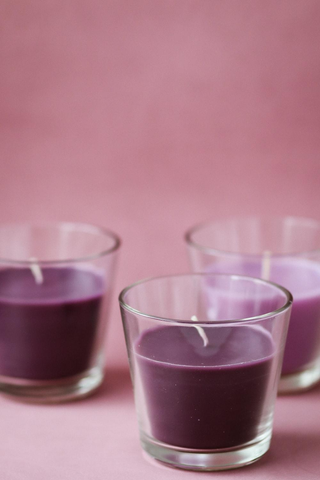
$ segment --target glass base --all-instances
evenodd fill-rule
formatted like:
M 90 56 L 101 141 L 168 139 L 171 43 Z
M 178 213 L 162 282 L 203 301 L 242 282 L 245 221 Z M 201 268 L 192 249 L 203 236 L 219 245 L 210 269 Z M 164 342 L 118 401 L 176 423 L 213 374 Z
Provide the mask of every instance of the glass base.
M 0 393 L 15 400 L 32 403 L 58 403 L 80 399 L 90 395 L 100 386 L 103 380 L 103 370 L 99 367 L 94 367 L 79 375 L 52 381 L 36 381 L 0 376 Z
M 187 449 L 171 446 L 157 441 L 142 433 L 140 438 L 142 446 L 146 453 L 154 459 L 169 466 L 181 469 L 200 471 L 215 471 L 239 468 L 250 464 L 256 461 L 269 450 L 271 438 L 271 430 L 268 435 L 258 441 L 237 448 L 216 450 L 197 450 Z
M 317 384 L 320 379 L 320 360 L 318 360 L 310 366 L 304 370 L 296 373 L 281 376 L 278 390 L 279 394 L 286 394 L 297 393 L 302 392 L 311 388 Z

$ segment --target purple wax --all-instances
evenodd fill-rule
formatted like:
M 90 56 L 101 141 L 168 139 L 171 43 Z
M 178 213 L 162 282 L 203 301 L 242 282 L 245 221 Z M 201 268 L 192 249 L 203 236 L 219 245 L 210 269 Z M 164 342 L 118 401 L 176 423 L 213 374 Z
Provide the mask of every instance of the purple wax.
M 95 346 L 98 328 L 98 323 L 104 288 L 103 277 L 96 271 L 77 268 L 59 268 L 42 268 L 43 283 L 37 284 L 30 268 L 0 270 L 0 375 L 29 380 L 52 380 L 69 377 L 79 374 L 90 368 Z
M 287 374 L 294 373 L 307 367 L 317 360 L 319 355 L 320 339 L 320 265 L 310 261 L 301 259 L 279 260 L 272 266 L 270 274 L 271 280 L 276 282 L 290 290 L 293 296 L 293 303 L 283 363 L 282 373 Z
M 320 350 L 320 264 L 311 261 L 299 258 L 283 258 L 271 257 L 270 272 L 270 280 L 283 286 L 289 290 L 293 296 L 293 303 L 282 369 L 282 374 L 291 374 L 303 370 L 316 361 L 319 356 Z M 255 262 L 248 260 L 242 259 L 238 261 L 233 260 L 229 262 L 218 262 L 209 266 L 207 270 L 210 272 L 221 273 L 235 273 L 257 277 L 261 277 L 262 270 L 260 262 Z
M 209 342 L 208 346 L 204 347 L 203 341 L 195 328 L 170 326 L 146 331 L 140 337 L 136 343 L 135 349 L 152 435 L 156 440 L 175 446 L 196 449 L 217 449 L 234 447 L 252 441 L 257 435 L 273 360 L 274 346 L 270 334 L 259 327 L 244 326 L 240 327 L 207 328 L 206 332 Z

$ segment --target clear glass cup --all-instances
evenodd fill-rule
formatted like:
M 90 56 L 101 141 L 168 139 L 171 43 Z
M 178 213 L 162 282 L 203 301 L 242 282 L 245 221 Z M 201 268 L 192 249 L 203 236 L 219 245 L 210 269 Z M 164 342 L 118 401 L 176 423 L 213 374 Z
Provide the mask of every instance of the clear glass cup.
M 291 393 L 303 391 L 315 385 L 320 380 L 320 223 L 312 219 L 289 217 L 273 217 L 269 218 L 247 217 L 248 218 L 227 219 L 195 226 L 187 232 L 186 236 L 193 272 L 221 272 L 251 275 L 275 282 L 290 290 L 294 299 L 279 389 L 280 393 Z
M 291 294 L 283 288 L 271 283 L 249 277 L 217 274 L 188 274 L 149 279 L 130 286 L 122 291 L 119 298 L 133 384 L 142 448 L 153 458 L 176 467 L 193 470 L 220 470 L 239 467 L 256 461 L 268 450 L 272 434 L 273 414 L 292 300 Z
M 97 389 L 103 378 L 103 343 L 114 273 L 116 255 L 121 241 L 114 233 L 91 225 L 70 223 L 51 223 L 39 225 L 13 224 L 0 226 L 0 392 L 15 398 L 32 402 L 56 402 L 74 399 L 87 395 Z

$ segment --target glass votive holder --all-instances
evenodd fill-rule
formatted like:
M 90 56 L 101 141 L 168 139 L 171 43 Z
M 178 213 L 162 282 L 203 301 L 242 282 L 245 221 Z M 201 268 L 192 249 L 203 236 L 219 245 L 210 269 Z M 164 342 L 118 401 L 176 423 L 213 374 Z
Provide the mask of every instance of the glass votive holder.
M 119 298 L 135 396 L 135 400 L 142 447 L 152 458 L 175 467 L 193 470 L 220 470 L 240 467 L 256 461 L 268 450 L 272 433 L 273 415 L 292 300 L 291 294 L 283 288 L 263 280 L 242 276 L 210 274 L 189 274 L 148 279 L 130 286 L 122 291 Z
M 248 275 L 273 281 L 290 290 L 294 299 L 279 388 L 279 393 L 291 393 L 303 391 L 315 385 L 320 380 L 320 223 L 312 219 L 289 217 L 275 217 L 271 218 L 247 217 L 235 219 L 227 219 L 203 224 L 191 228 L 186 235 L 193 272 L 221 272 Z
M 114 233 L 91 225 L 71 223 L 52 223 L 40 225 L 12 224 L 0 226 L 0 392 L 15 398 L 32 402 L 56 402 L 76 399 L 87 395 L 96 390 L 103 380 L 103 342 L 114 272 L 116 255 L 121 241 Z

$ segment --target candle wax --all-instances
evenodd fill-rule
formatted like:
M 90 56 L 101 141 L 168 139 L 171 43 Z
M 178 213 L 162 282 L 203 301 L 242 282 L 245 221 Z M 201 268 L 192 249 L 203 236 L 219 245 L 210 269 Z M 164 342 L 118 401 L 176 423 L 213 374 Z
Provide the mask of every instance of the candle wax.
M 289 374 L 297 372 L 307 367 L 317 360 L 320 352 L 320 264 L 304 259 L 291 257 L 290 258 L 270 257 L 270 280 L 287 288 L 293 294 L 293 303 L 282 369 L 282 374 Z M 209 272 L 222 273 L 232 273 L 260 277 L 262 272 L 262 262 L 243 259 L 237 261 L 233 259 L 229 262 L 223 261 L 211 265 L 205 270 Z
M 256 436 L 272 366 L 274 348 L 271 336 L 260 327 L 236 327 L 204 328 L 210 344 L 205 347 L 202 339 L 195 328 L 172 326 L 158 328 L 144 332 L 136 342 L 135 349 L 138 370 L 141 378 L 152 436 L 157 440 L 174 446 L 197 449 L 231 448 L 253 440 Z
M 48 268 L 41 269 L 43 283 L 37 283 L 30 268 L 0 269 L 0 375 L 31 380 L 51 380 L 73 376 L 81 373 L 89 368 L 96 341 L 99 315 L 104 287 L 102 276 L 96 271 L 77 268 Z

